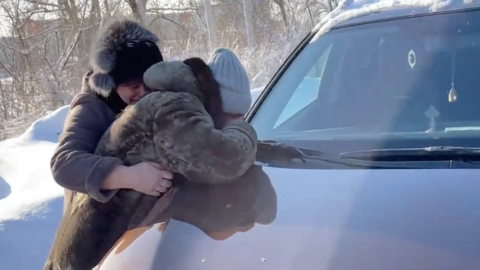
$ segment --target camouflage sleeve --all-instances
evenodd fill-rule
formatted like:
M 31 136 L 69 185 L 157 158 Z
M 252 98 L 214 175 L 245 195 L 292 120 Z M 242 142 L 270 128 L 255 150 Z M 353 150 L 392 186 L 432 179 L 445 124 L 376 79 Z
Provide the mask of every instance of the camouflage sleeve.
M 154 141 L 157 153 L 163 153 L 166 157 L 167 168 L 184 175 L 193 182 L 219 183 L 232 180 L 244 174 L 252 165 L 256 157 L 257 135 L 253 127 L 242 119 L 235 122 L 220 130 L 214 128 L 213 120 L 205 110 L 202 103 L 193 95 L 182 93 L 165 92 L 157 100 L 163 104 L 154 105 L 156 109 L 153 126 Z M 152 97 L 154 100 L 155 92 Z

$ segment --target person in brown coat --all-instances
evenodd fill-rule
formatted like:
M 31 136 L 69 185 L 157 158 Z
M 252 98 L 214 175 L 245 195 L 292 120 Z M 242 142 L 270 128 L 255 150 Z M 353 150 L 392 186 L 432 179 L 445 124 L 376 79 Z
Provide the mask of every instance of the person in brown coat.
M 143 74 L 151 65 L 164 60 L 157 44 L 159 40 L 157 36 L 147 29 L 135 22 L 125 19 L 114 18 L 105 24 L 92 47 L 90 58 L 91 70 L 85 74 L 81 91 L 72 101 L 58 145 L 51 159 L 51 169 L 54 180 L 61 186 L 66 189 L 64 211 L 74 195 L 70 191 L 87 194 L 92 198 L 100 202 L 105 202 L 112 198 L 117 189 L 132 189 L 148 195 L 159 196 L 171 186 L 172 174 L 156 163 L 143 162 L 127 167 L 120 158 L 116 157 L 95 155 L 94 152 L 100 139 L 119 113 L 130 104 L 134 104 L 150 91 L 143 84 Z
M 176 173 L 176 177 L 185 177 L 188 181 L 206 184 L 223 184 L 231 182 L 240 177 L 252 166 L 256 156 L 257 136 L 253 127 L 241 118 L 229 121 L 225 123 L 221 121 L 223 112 L 220 88 L 207 64 L 198 58 L 191 58 L 184 61 L 160 62 L 149 68 L 144 75 L 144 84 L 155 91 L 147 95 L 133 105 L 127 107 L 111 125 L 99 141 L 95 154 L 119 158 L 127 166 L 147 161 L 162 164 L 167 170 Z M 126 230 L 136 227 L 147 215 L 157 202 L 157 197 L 126 189 L 116 190 L 113 197 L 107 202 L 100 202 L 86 194 L 77 194 L 67 210 L 58 230 L 44 270 L 61 269 L 92 269 Z

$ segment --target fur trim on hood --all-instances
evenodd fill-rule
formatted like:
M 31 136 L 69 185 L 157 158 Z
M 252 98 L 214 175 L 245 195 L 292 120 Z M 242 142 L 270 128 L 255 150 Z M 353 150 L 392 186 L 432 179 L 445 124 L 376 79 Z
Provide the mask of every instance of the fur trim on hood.
M 98 36 L 91 49 L 90 56 L 90 65 L 93 70 L 93 73 L 89 80 L 89 84 L 92 90 L 103 96 L 108 97 L 115 86 L 114 80 L 109 74 L 114 68 L 116 60 L 116 49 L 129 42 L 133 43 L 141 41 L 149 41 L 155 44 L 159 42 L 158 36 L 136 22 L 127 19 L 115 18 L 105 24 L 99 32 Z

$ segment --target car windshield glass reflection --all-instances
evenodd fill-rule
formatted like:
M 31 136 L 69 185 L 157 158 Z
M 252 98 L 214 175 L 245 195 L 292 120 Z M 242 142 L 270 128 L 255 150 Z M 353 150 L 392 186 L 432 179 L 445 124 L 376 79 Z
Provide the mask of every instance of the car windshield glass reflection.
M 440 145 L 451 145 L 478 146 L 480 131 L 480 105 L 478 107 L 480 78 L 477 73 L 480 68 L 480 11 L 449 13 L 398 19 L 346 27 L 335 29 L 308 44 L 285 71 L 251 120 L 262 141 L 267 139 L 290 142 L 349 142 L 366 143 L 364 149 L 372 149 L 389 147 L 424 147 L 436 145 L 437 140 L 449 140 Z M 346 147 L 342 151 L 362 150 Z M 465 138 L 476 139 L 466 143 Z M 326 149 L 309 145 L 310 148 Z

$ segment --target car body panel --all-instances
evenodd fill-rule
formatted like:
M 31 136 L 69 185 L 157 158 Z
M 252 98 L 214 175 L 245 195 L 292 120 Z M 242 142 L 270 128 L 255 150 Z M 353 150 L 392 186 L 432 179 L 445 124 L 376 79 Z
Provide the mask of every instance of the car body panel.
M 150 226 L 141 227 L 129 231 L 121 238 L 109 252 L 109 255 L 105 257 L 99 265 L 100 268 L 123 270 L 132 269 L 151 269 L 152 264 L 155 257 L 156 247 L 158 245 L 159 237 L 158 237 L 165 227 L 165 223 L 161 223 Z
M 143 229 L 138 237 L 138 231 L 130 231 L 121 239 L 105 259 L 99 270 L 122 269 L 194 269 L 198 270 L 243 269 L 301 270 L 314 269 L 396 270 L 451 269 L 480 269 L 480 190 L 480 171 L 467 169 L 421 170 L 310 170 L 263 167 L 263 171 L 268 175 L 277 195 L 278 212 L 274 221 L 269 225 L 256 225 L 250 230 L 235 233 L 223 240 L 215 240 L 194 226 L 177 220 Z M 132 242 L 122 252 L 117 251 L 127 242 Z M 131 258 L 129 263 L 121 257 Z M 146 262 L 136 263 L 137 259 Z M 148 263 L 154 257 L 155 262 Z

